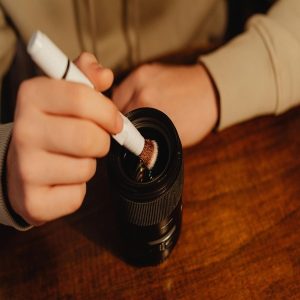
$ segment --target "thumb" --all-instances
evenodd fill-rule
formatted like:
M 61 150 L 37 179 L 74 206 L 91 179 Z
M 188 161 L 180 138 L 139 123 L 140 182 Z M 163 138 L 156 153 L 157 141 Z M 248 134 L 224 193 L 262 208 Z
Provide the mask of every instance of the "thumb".
M 92 54 L 88 52 L 82 52 L 74 61 L 74 62 L 81 71 L 87 76 L 94 86 L 97 91 L 102 92 L 108 89 L 112 84 L 114 78 L 113 73 L 110 69 L 102 67 L 102 65 L 98 63 L 96 57 Z

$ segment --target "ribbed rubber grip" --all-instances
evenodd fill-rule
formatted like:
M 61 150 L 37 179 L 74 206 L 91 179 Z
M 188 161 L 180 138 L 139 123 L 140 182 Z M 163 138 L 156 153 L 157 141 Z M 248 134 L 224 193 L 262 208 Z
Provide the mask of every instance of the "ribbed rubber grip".
M 123 197 L 119 195 L 119 206 L 122 212 L 122 214 L 126 219 L 126 221 L 132 224 L 140 226 L 149 226 L 154 225 L 159 223 L 168 217 L 176 207 L 178 203 L 181 198 L 183 186 L 183 163 L 177 177 L 173 183 L 169 190 L 162 194 L 161 196 L 150 202 L 139 202 L 130 200 Z

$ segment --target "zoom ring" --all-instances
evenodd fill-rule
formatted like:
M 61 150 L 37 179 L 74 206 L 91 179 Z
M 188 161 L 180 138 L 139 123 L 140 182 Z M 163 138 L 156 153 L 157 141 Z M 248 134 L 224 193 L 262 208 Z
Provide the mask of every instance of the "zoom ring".
M 120 202 L 121 209 L 122 215 L 126 217 L 126 219 L 129 223 L 140 226 L 149 226 L 154 225 L 160 222 L 170 215 L 176 207 L 178 203 L 181 198 L 183 185 L 183 163 L 181 169 L 176 179 L 170 189 L 154 201 L 148 202 L 140 202 L 138 203 L 128 199 L 124 198 L 119 198 Z

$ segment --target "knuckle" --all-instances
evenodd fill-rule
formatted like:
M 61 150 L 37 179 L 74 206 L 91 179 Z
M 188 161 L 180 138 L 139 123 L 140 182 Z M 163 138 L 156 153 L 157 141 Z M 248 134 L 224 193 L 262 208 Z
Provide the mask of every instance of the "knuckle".
M 141 82 L 143 79 L 145 70 L 145 66 L 141 66 L 137 68 L 134 74 L 135 78 L 135 79 L 137 82 Z
M 136 101 L 138 105 L 143 106 L 149 106 L 151 102 L 152 98 L 152 93 L 150 89 L 148 88 L 143 88 L 138 94 Z
M 30 96 L 32 94 L 34 87 L 33 83 L 32 85 L 32 80 L 24 80 L 20 85 L 18 92 L 18 103 L 22 103 L 26 100 L 27 101 L 28 96 Z
M 148 64 L 144 64 L 140 66 L 136 69 L 135 74 L 137 80 L 142 80 L 140 81 L 144 80 L 147 75 L 148 75 L 152 68 L 152 65 Z
M 27 107 L 29 103 L 37 99 L 38 92 L 37 91 L 38 87 L 45 83 L 46 79 L 48 81 L 49 79 L 45 77 L 37 77 L 33 79 L 29 79 L 22 81 L 18 90 L 17 97 L 17 102 L 18 106 L 22 105 L 26 105 L 24 106 Z
M 41 151 L 29 148 L 24 151 L 18 151 L 16 155 L 16 175 L 21 184 L 23 184 L 25 188 L 29 188 L 33 186 L 37 186 L 44 185 L 46 177 L 47 179 L 48 173 L 52 173 L 52 165 L 48 161 L 48 154 L 46 155 Z

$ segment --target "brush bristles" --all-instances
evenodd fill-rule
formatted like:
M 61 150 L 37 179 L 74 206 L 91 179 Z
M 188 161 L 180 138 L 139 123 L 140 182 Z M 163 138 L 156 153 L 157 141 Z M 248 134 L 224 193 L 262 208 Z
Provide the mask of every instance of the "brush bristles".
M 140 158 L 148 169 L 151 170 L 154 166 L 156 162 L 158 154 L 158 145 L 156 141 L 147 139 L 145 141 L 144 147 L 142 152 L 139 156 Z

